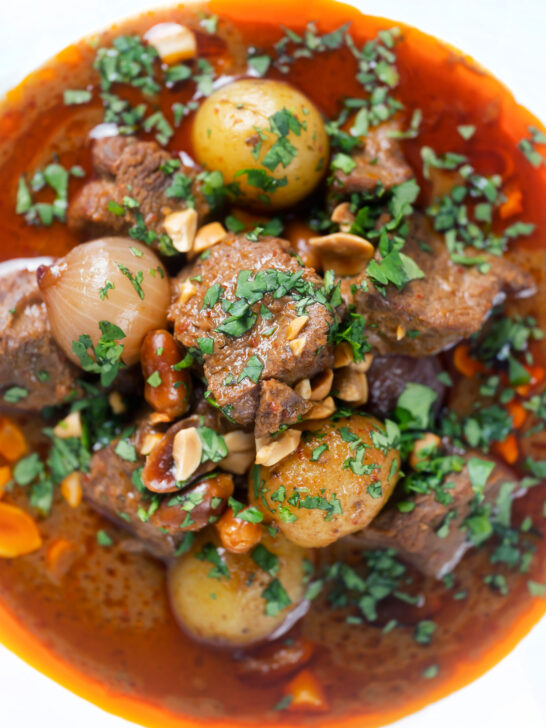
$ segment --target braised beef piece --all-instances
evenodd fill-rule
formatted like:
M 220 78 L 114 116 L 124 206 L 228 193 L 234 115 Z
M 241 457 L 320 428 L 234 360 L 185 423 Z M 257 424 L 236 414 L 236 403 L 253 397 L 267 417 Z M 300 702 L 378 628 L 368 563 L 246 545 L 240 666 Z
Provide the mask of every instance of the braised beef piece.
M 12 387 L 18 387 L 28 393 L 16 401 L 9 397 L 9 405 L 24 410 L 37 410 L 45 406 L 61 404 L 77 388 L 76 381 L 78 370 L 67 358 L 54 341 L 49 325 L 46 309 L 36 282 L 36 273 L 25 270 L 18 270 L 0 277 L 0 389 L 3 394 Z
M 187 208 L 187 200 L 174 196 L 169 196 L 167 190 L 173 183 L 174 175 L 160 169 L 171 159 L 171 155 L 156 143 L 139 141 L 135 137 L 115 136 L 96 141 L 93 148 L 93 162 L 98 178 L 85 185 L 68 208 L 68 224 L 76 232 L 92 238 L 108 234 L 124 234 L 137 223 L 137 213 L 141 212 L 146 227 L 159 235 L 164 232 L 163 221 L 168 213 Z M 191 191 L 196 209 L 202 221 L 208 215 L 209 209 L 196 178 L 196 170 L 181 163 L 174 173 L 179 173 L 191 179 Z M 125 214 L 118 215 L 107 208 L 111 201 L 123 206 L 126 196 L 139 202 L 138 207 L 125 206 Z
M 400 126 L 397 122 L 391 121 L 370 129 L 364 139 L 363 148 L 358 148 L 350 155 L 356 166 L 347 173 L 337 169 L 330 187 L 330 193 L 335 197 L 342 197 L 355 192 L 372 192 L 379 184 L 388 189 L 410 179 L 414 176 L 412 170 L 404 158 L 399 140 L 389 135 L 400 130 Z
M 259 410 L 262 431 L 266 422 L 273 422 L 278 430 L 277 412 L 266 417 L 265 405 L 260 408 L 261 382 L 273 379 L 290 386 L 303 378 L 310 377 L 333 364 L 333 352 L 327 338 L 335 316 L 324 304 L 312 299 L 322 282 L 315 271 L 301 266 L 296 259 L 288 254 L 289 243 L 273 238 L 251 243 L 243 236 L 228 236 L 224 241 L 210 249 L 210 254 L 184 270 L 175 282 L 174 300 L 168 315 L 174 324 L 175 337 L 186 347 L 200 348 L 203 353 L 204 371 L 209 389 L 220 407 L 236 421 L 247 426 L 253 423 Z M 297 285 L 309 299 L 304 312 L 298 312 L 293 294 Z M 289 340 L 289 326 L 300 314 L 308 317 L 302 329 Z M 180 297 L 180 287 L 186 282 L 192 285 L 195 292 L 187 301 L 187 292 Z M 256 292 L 249 306 L 243 297 L 253 286 Z M 255 274 L 261 274 L 260 285 L 254 286 Z M 227 333 L 217 329 L 227 325 Z M 246 286 L 245 279 L 250 277 L 250 284 Z M 264 291 L 269 284 L 272 290 Z
M 434 390 L 438 395 L 433 407 L 438 411 L 441 406 L 445 393 L 446 387 L 437 377 L 443 370 L 438 358 L 433 356 L 417 358 L 399 355 L 391 355 L 389 356 L 375 356 L 371 366 L 367 373 L 368 386 L 369 390 L 366 408 L 378 417 L 385 417 L 392 413 L 400 396 L 408 383 L 416 383 L 424 385 Z
M 418 357 L 434 354 L 446 349 L 480 329 L 494 305 L 500 303 L 508 296 L 530 296 L 536 288 L 532 276 L 505 258 L 490 256 L 490 270 L 483 274 L 474 266 L 463 266 L 452 261 L 442 236 L 436 234 L 424 217 L 415 214 L 410 221 L 410 229 L 403 252 L 415 261 L 424 273 L 424 277 L 407 283 L 401 291 L 390 284 L 384 296 L 369 278 L 365 291 L 360 285 L 361 279 L 346 279 L 342 285 L 347 288 L 356 283 L 354 298 L 357 311 L 365 315 L 368 325 L 367 333 L 370 342 L 381 354 L 395 353 Z M 375 256 L 380 260 L 378 251 Z
M 145 544 L 154 555 L 164 558 L 172 557 L 187 531 L 196 531 L 217 520 L 227 506 L 227 500 L 233 491 L 233 477 L 225 472 L 213 477 L 198 478 L 186 488 L 180 491 L 163 494 L 148 491 L 143 483 L 142 474 L 146 459 L 140 456 L 134 463 L 121 458 L 116 452 L 116 442 L 92 455 L 89 473 L 84 477 L 82 485 L 85 499 L 100 513 L 127 529 Z M 146 434 L 148 428 L 140 424 L 133 440 L 137 445 Z M 199 417 L 188 418 L 189 426 L 197 426 Z M 215 465 L 210 463 L 203 471 L 214 469 Z
M 256 415 L 255 430 L 255 436 L 259 437 L 276 432 L 280 429 L 281 425 L 293 424 L 299 421 L 311 408 L 312 404 L 306 401 L 290 387 L 276 380 L 272 379 L 261 382 L 259 405 Z
M 471 484 L 467 464 L 461 472 L 448 474 L 444 479 L 445 489 L 453 498 L 453 502 L 447 505 L 439 503 L 434 492 L 417 495 L 414 500 L 416 508 L 406 513 L 400 512 L 395 504 L 388 506 L 375 518 L 369 526 L 358 534 L 359 541 L 367 548 L 395 548 L 401 558 L 427 575 L 439 578 L 452 571 L 472 544 L 465 529 L 460 527 L 470 514 L 472 501 L 477 497 Z M 503 464 L 497 463 L 488 479 L 484 491 L 485 501 L 494 504 L 503 483 L 515 481 L 514 473 Z M 467 462 L 473 457 L 492 460 L 477 450 L 465 454 Z M 440 537 L 437 532 L 446 520 L 450 518 L 447 536 Z M 456 515 L 452 517 L 447 515 L 454 511 Z

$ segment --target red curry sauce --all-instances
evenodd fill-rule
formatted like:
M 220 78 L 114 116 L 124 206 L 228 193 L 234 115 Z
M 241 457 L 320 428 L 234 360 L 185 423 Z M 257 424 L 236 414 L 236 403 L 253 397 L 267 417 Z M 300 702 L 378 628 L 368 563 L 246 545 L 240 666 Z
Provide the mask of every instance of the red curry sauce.
M 84 505 L 75 512 L 58 496 L 51 517 L 39 524 L 45 545 L 60 536 L 81 545 L 83 555 L 62 581 L 52 580 L 45 567 L 45 550 L 13 560 L 0 559 L 0 595 L 5 613 L 0 620 L 0 634 L 14 650 L 83 694 L 139 723 L 168 725 L 185 716 L 232 721 L 287 722 L 287 715 L 271 710 L 283 695 L 283 682 L 249 681 L 238 677 L 238 655 L 196 644 L 181 632 L 172 615 L 166 596 L 164 565 L 142 554 L 127 552 L 126 535 Z M 317 646 L 310 666 L 322 682 L 331 705 L 331 720 L 354 716 L 359 726 L 382 724 L 450 691 L 474 677 L 514 644 L 515 623 L 525 632 L 544 610 L 528 595 L 527 580 L 543 582 L 546 575 L 546 541 L 537 537 L 537 551 L 529 574 L 507 573 L 510 595 L 504 598 L 483 583 L 483 576 L 491 571 L 487 549 L 470 552 L 454 571 L 458 590 L 468 592 L 467 600 L 458 601 L 439 583 L 412 572 L 414 590 L 426 594 L 424 607 L 393 607 L 389 615 L 408 627 L 384 634 L 380 626 L 346 624 L 344 612 L 316 604 L 290 634 L 304 636 Z M 536 232 L 512 251 L 515 258 L 538 276 L 539 297 L 518 306 L 546 328 L 546 309 L 534 310 L 537 300 L 543 300 L 546 244 L 546 167 L 534 170 L 516 146 L 531 124 L 538 125 L 528 112 L 518 107 L 507 90 L 467 59 L 414 29 L 403 27 L 404 37 L 396 52 L 401 79 L 397 94 L 409 112 L 421 107 L 424 119 L 418 139 L 405 141 L 405 151 L 426 197 L 430 187 L 421 175 L 420 147 L 466 153 L 480 174 L 497 173 L 522 192 L 522 219 L 536 224 Z M 0 110 L 0 217 L 3 222 L 1 258 L 63 254 L 78 242 L 63 224 L 48 228 L 30 227 L 14 212 L 18 175 L 46 164 L 55 152 L 65 167 L 79 164 L 90 173 L 89 130 L 103 119 L 101 105 L 64 106 L 61 91 L 96 82 L 92 66 L 96 45 L 106 45 L 115 34 L 146 31 L 152 24 L 166 20 L 184 21 L 183 9 L 147 13 L 66 50 L 10 93 Z M 295 62 L 287 79 L 305 92 L 328 117 L 337 115 L 339 97 L 360 94 L 354 78 L 354 61 L 346 49 Z M 266 49 L 280 37 L 279 22 L 301 31 L 309 14 L 280 2 L 250 7 L 245 3 L 212 2 L 209 8 L 234 21 L 242 42 Z M 356 10 L 326 2 L 310 8 L 324 32 L 351 18 L 353 36 L 361 42 L 394 23 L 360 16 Z M 538 530 L 545 525 L 542 518 L 546 487 L 542 484 L 514 503 L 516 525 L 529 514 Z M 422 619 L 433 619 L 438 626 L 434 644 L 426 647 L 414 643 L 411 627 Z M 169 143 L 170 150 L 189 149 L 190 116 Z M 522 442 L 523 451 L 539 455 L 546 446 L 543 434 Z M 320 558 L 353 558 L 349 544 L 329 548 Z M 161 101 L 168 109 L 174 101 L 187 102 L 187 91 L 163 91 Z M 33 639 L 11 637 L 4 625 L 14 618 Z M 107 550 L 97 545 L 96 532 L 106 528 L 116 544 Z M 455 131 L 460 124 L 476 124 L 476 134 L 466 142 Z M 424 680 L 423 670 L 437 664 L 438 677 Z M 312 715 L 290 715 L 291 722 L 314 722 Z M 43 647 L 61 660 L 63 667 L 46 659 Z M 83 181 L 71 180 L 70 196 Z M 204 35 L 198 39 L 205 49 L 210 40 Z M 31 417 L 21 417 L 22 425 L 31 425 Z M 536 355 L 546 361 L 537 346 Z

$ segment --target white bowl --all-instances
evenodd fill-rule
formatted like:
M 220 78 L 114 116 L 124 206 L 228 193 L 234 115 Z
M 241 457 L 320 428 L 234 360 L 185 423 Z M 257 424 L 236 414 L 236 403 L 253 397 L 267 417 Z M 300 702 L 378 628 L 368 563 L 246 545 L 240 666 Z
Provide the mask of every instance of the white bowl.
M 519 101 L 537 116 L 546 121 L 546 99 L 544 76 L 546 64 L 546 0 L 382 0 L 351 0 L 362 12 L 405 22 L 442 39 L 468 53 L 508 86 Z M 393 728 L 453 728 L 487 726 L 498 728 L 544 728 L 546 724 L 546 691 L 544 682 L 546 646 L 546 619 L 543 619 L 509 656 L 477 681 L 422 711 L 393 724 Z M 3 0 L 0 15 L 0 94 L 5 92 L 52 55 L 73 41 L 113 22 L 152 7 L 169 5 L 169 1 L 139 0 Z M 41 728 L 119 728 L 132 725 L 123 719 L 107 714 L 43 676 L 0 645 L 0 723 L 7 728 L 28 728 L 39 724 Z

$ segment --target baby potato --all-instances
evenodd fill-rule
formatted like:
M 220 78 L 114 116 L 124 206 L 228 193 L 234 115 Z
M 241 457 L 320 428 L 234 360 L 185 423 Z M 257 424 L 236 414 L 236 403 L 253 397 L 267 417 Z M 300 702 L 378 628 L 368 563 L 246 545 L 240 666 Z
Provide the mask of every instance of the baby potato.
M 240 203 L 259 209 L 277 209 L 294 204 L 309 194 L 319 182 L 328 167 L 329 143 L 321 115 L 313 103 L 303 94 L 284 82 L 261 79 L 246 79 L 231 83 L 213 92 L 200 106 L 195 116 L 192 135 L 194 152 L 198 162 L 210 170 L 217 170 L 222 173 L 225 184 L 238 183 L 242 195 Z
M 246 554 L 229 553 L 223 547 L 216 531 L 210 528 L 200 533 L 191 550 L 177 559 L 170 568 L 168 582 L 172 607 L 181 627 L 193 637 L 204 642 L 231 647 L 244 646 L 265 640 L 285 623 L 291 625 L 302 614 L 298 607 L 304 598 L 309 552 L 293 544 L 279 533 L 274 537 L 265 529 L 260 543 Z
M 255 467 L 250 475 L 250 500 L 277 524 L 286 537 L 296 544 L 306 547 L 324 547 L 346 535 L 366 527 L 388 500 L 399 477 L 400 455 L 393 442 L 398 434 L 391 424 L 388 429 L 372 416 L 354 415 L 334 422 L 328 419 L 307 422 L 298 449 L 272 467 Z

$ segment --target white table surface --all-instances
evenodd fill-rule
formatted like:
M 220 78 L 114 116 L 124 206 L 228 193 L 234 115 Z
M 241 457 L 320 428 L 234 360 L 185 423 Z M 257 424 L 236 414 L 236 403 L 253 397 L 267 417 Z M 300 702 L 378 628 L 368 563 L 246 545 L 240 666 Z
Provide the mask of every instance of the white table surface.
M 407 22 L 448 41 L 473 56 L 515 91 L 518 100 L 546 121 L 546 0 L 353 0 L 365 12 Z M 470 728 L 492 725 L 496 728 L 546 728 L 546 620 L 543 620 L 506 659 L 473 684 L 418 713 L 395 724 L 397 728 L 460 728 L 462 723 Z M 115 20 L 153 6 L 169 4 L 150 0 L 0 0 L 0 93 L 4 92 L 51 55 L 74 40 Z M 0 725 L 9 728 L 27 728 L 38 725 L 42 728 L 126 728 L 132 724 L 105 713 L 39 674 L 0 645 Z

